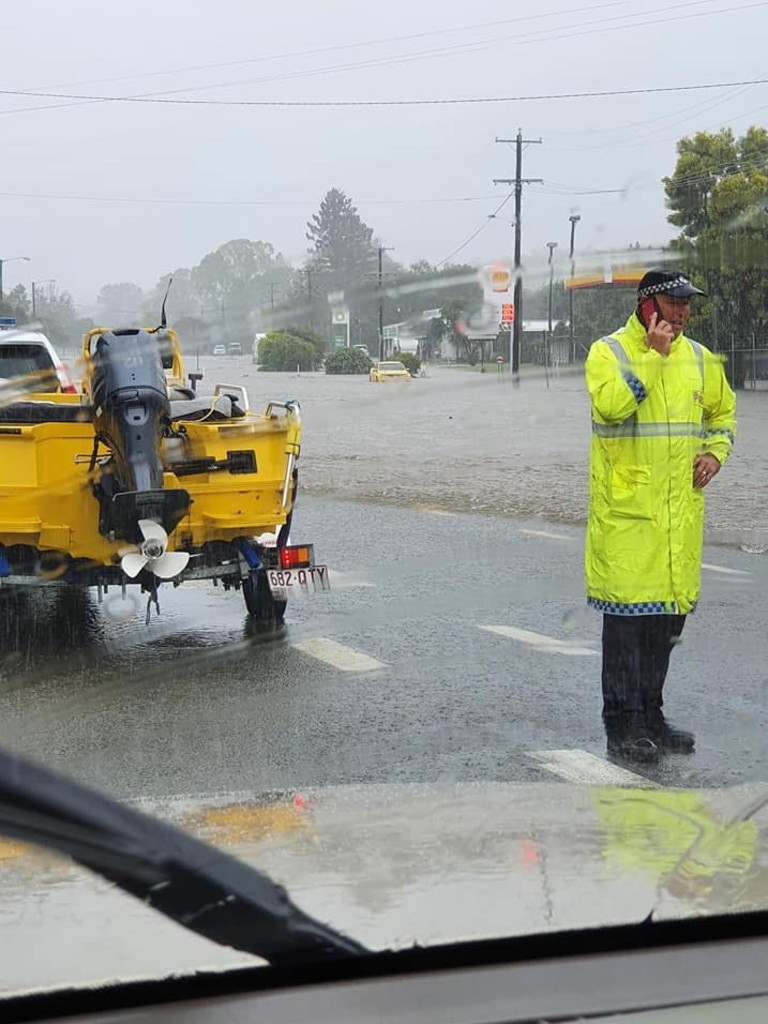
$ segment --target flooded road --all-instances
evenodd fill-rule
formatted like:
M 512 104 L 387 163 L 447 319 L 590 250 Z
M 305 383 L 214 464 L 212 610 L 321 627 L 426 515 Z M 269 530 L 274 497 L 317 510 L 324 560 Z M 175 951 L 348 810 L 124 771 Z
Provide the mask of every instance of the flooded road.
M 572 777 L 624 782 L 625 776 L 606 761 L 600 713 L 599 652 L 600 617 L 583 606 L 581 528 L 501 517 L 441 513 L 307 497 L 298 509 L 294 539 L 315 541 L 317 558 L 332 566 L 332 591 L 291 601 L 284 630 L 264 636 L 253 632 L 241 594 L 204 584 L 160 589 L 161 614 L 145 626 L 143 601 L 130 619 L 118 620 L 108 600 L 100 606 L 94 595 L 39 593 L 4 606 L 0 673 L 0 742 L 124 798 L 297 790 L 310 786 L 401 782 L 541 781 Z M 702 602 L 672 660 L 667 701 L 671 718 L 697 731 L 697 753 L 693 758 L 674 757 L 634 778 L 672 786 L 709 786 L 768 780 L 765 695 L 768 690 L 768 560 L 734 549 L 708 548 Z
M 430 365 L 429 376 L 406 383 L 370 384 L 366 378 L 261 373 L 247 360 L 236 360 L 237 372 L 224 360 L 210 360 L 210 374 L 218 379 L 227 372 L 243 379 L 257 408 L 272 396 L 289 394 L 300 399 L 306 425 L 301 469 L 303 491 L 396 506 L 521 517 L 582 524 L 587 511 L 590 412 L 581 369 L 565 368 L 547 384 L 541 372 L 525 366 L 520 386 L 514 387 L 508 376 L 499 376 L 494 366 L 485 374 L 457 366 Z M 737 396 L 738 435 L 733 457 L 707 493 L 707 539 L 711 542 L 740 545 L 768 551 L 768 480 L 764 472 L 764 440 L 768 426 L 768 393 L 739 392 Z

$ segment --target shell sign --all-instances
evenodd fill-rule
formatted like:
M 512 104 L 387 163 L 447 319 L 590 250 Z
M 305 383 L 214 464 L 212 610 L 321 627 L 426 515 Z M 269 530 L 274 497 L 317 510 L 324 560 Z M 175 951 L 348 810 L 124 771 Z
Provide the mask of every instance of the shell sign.
M 485 275 L 487 284 L 492 292 L 497 294 L 501 294 L 509 292 L 512 281 L 511 271 L 509 265 L 501 264 L 497 264 L 485 268 Z
M 591 288 L 622 287 L 636 287 L 646 272 L 646 267 L 629 266 L 620 264 L 607 264 L 601 269 L 595 268 L 569 278 L 565 282 L 565 290 L 577 290 Z

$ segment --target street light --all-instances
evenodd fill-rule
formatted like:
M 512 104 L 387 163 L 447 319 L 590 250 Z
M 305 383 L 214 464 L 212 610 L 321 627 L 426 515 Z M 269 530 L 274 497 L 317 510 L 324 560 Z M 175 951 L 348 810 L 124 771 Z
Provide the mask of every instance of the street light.
M 383 314 L 384 311 L 382 286 L 383 278 L 383 254 L 387 251 L 393 251 L 393 247 L 386 247 L 379 244 L 377 252 L 377 257 L 378 305 L 379 361 L 383 361 L 385 357 L 384 353 Z
M 575 226 L 581 219 L 580 215 L 573 214 L 569 216 L 570 226 L 570 250 L 569 254 L 570 262 L 571 287 L 569 290 L 569 330 L 571 354 L 571 361 L 575 363 L 576 356 L 575 351 L 574 328 L 573 280 L 574 274 L 574 265 L 573 260 L 575 236 Z
M 36 318 L 36 289 L 40 286 L 46 284 L 55 284 L 55 279 L 47 279 L 42 281 L 32 282 L 31 285 L 32 313 L 32 317 Z
M 550 267 L 549 284 L 548 319 L 548 330 L 547 343 L 545 346 L 544 358 L 545 374 L 548 386 L 548 350 L 551 350 L 553 323 L 553 286 L 554 272 L 553 255 L 554 249 L 558 247 L 558 242 L 546 242 L 549 252 L 548 262 Z
M 0 303 L 2 303 L 4 298 L 3 291 L 3 267 L 5 263 L 17 260 L 30 261 L 31 257 L 21 256 L 4 259 L 0 259 Z
M 548 316 L 548 331 L 551 341 L 551 336 L 553 328 L 553 277 L 554 273 L 553 258 L 553 250 L 558 247 L 558 242 L 546 242 L 549 252 L 548 263 L 550 268 L 549 291 Z

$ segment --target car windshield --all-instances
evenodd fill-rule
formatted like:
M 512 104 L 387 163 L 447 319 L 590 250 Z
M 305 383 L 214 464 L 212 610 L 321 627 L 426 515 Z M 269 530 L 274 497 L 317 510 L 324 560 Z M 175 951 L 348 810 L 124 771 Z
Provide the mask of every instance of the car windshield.
M 9 378 L 25 376 L 43 370 L 52 370 L 54 365 L 50 355 L 46 348 L 39 344 L 9 343 L 3 343 L 0 336 L 0 377 Z
M 642 8 L 628 0 L 476 7 L 460 0 L 323 5 L 133 1 L 131 8 L 89 0 L 3 6 L 3 151 L 3 216 L 0 285 L 0 750 L 27 757 L 209 843 L 284 886 L 301 911 L 374 951 L 768 908 L 768 627 L 768 488 L 768 122 L 765 111 L 765 5 L 697 2 Z M 5 820 L 9 803 L 0 791 L 0 991 L 153 976 L 253 962 L 254 954 L 184 930 L 129 895 Z M 12 381 L 52 366 L 37 336 L 48 339 L 75 382 L 39 395 Z M 99 852 L 124 857 L 127 839 L 99 834 Z

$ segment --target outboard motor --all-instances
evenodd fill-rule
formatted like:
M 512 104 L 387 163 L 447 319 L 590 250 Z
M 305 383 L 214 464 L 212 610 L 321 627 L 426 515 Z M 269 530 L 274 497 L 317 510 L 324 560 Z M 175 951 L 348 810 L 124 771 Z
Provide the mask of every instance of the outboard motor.
M 99 338 L 92 359 L 91 387 L 95 431 L 112 452 L 121 489 L 136 491 L 163 489 L 163 468 L 159 452 L 166 424 L 170 421 L 170 404 L 157 341 L 144 330 L 106 332 Z
M 161 351 L 157 337 L 144 330 L 131 329 L 103 332 L 91 357 L 91 393 L 95 435 L 111 452 L 112 458 L 104 467 L 96 492 L 101 505 L 100 532 L 110 538 L 119 537 L 135 544 L 145 539 L 138 523 L 149 520 L 161 524 L 166 533 L 171 532 L 189 509 L 190 498 L 187 491 L 175 489 L 163 490 L 163 466 L 160 454 L 162 440 L 170 419 L 170 407 Z

